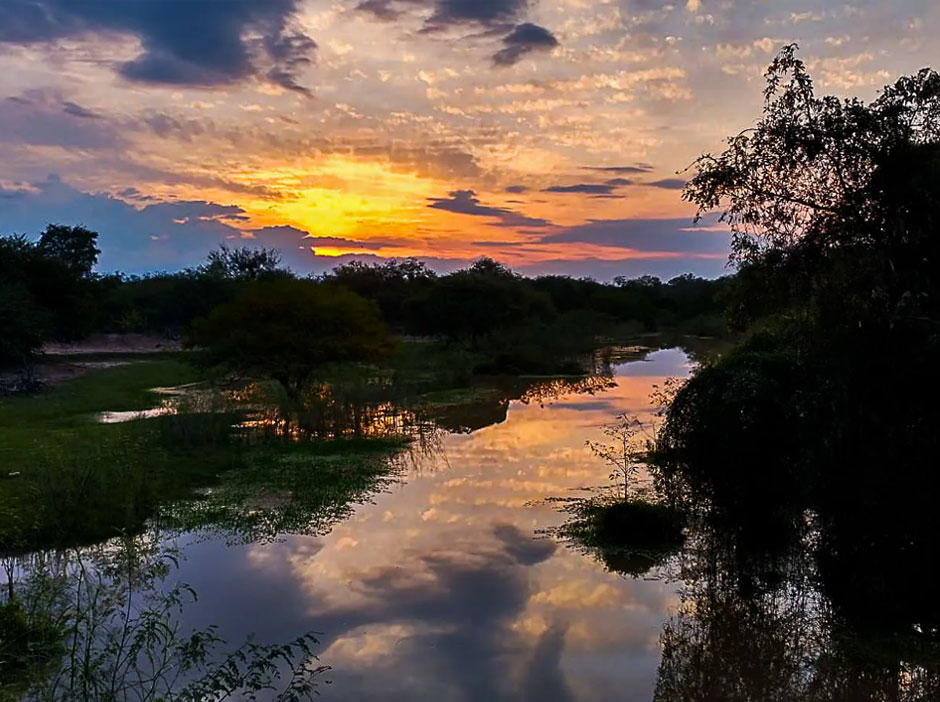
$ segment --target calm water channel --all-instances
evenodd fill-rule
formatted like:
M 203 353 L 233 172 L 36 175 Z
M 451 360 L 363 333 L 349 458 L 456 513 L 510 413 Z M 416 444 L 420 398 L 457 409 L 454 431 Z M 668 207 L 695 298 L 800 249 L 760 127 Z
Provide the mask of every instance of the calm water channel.
M 225 639 L 237 641 L 253 631 L 261 641 L 282 641 L 310 630 L 318 632 L 320 661 L 332 667 L 322 698 L 340 700 L 650 700 L 656 679 L 662 626 L 677 602 L 676 585 L 654 571 L 645 579 L 626 578 L 606 570 L 600 562 L 539 533 L 564 521 L 565 516 L 547 498 L 580 495 L 585 487 L 608 485 L 608 469 L 587 449 L 586 440 L 601 438 L 598 427 L 621 412 L 648 416 L 650 390 L 668 377 L 688 374 L 689 361 L 680 350 L 665 350 L 613 367 L 615 385 L 594 395 L 573 393 L 540 402 L 511 401 L 504 420 L 468 433 L 447 433 L 434 457 L 409 465 L 400 480 L 322 537 L 290 536 L 272 543 L 231 545 L 223 537 L 187 536 L 175 540 L 184 555 L 177 577 L 195 588 L 201 598 L 186 609 L 187 625 L 218 625 Z

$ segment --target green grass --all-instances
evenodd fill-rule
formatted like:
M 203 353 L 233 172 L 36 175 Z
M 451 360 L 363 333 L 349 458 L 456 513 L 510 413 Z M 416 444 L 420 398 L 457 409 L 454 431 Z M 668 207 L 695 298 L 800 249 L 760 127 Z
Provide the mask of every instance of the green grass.
M 94 371 L 74 379 L 50 390 L 36 395 L 0 398 L 0 432 L 30 428 L 38 424 L 43 428 L 59 428 L 87 424 L 90 414 L 102 411 L 146 410 L 158 404 L 159 396 L 150 388 L 180 385 L 198 380 L 198 375 L 192 366 L 184 361 L 175 359 L 141 360 L 134 359 L 125 364 Z
M 402 438 L 348 439 L 308 443 L 295 447 L 266 448 L 246 455 L 244 469 L 224 473 L 211 491 L 197 499 L 176 502 L 162 510 L 157 520 L 161 527 L 189 531 L 223 532 L 229 540 L 240 542 L 271 541 L 289 534 L 320 535 L 350 514 L 354 504 L 367 500 L 394 480 L 387 457 L 403 449 L 408 442 Z
M 102 425 L 95 421 L 96 414 L 105 411 L 127 411 L 148 409 L 159 405 L 160 397 L 149 389 L 183 384 L 195 381 L 198 377 L 189 364 L 176 360 L 136 361 L 128 364 L 95 371 L 67 382 L 51 390 L 33 396 L 0 398 L 0 496 L 4 491 L 4 476 L 14 471 L 26 475 L 48 461 L 75 455 L 95 447 L 108 448 L 115 442 L 121 443 L 138 431 L 128 424 Z
M 234 440 L 230 428 L 236 417 L 231 413 L 180 414 L 104 425 L 95 421 L 98 412 L 145 410 L 159 405 L 160 397 L 150 389 L 187 384 L 201 379 L 196 369 L 182 359 L 142 360 L 92 372 L 36 396 L 0 399 L 0 554 L 97 542 L 120 533 L 139 531 L 163 505 L 192 497 L 195 488 L 217 484 L 229 471 L 246 470 L 240 485 L 245 495 L 253 483 L 261 491 L 263 466 L 279 470 L 297 446 L 250 445 Z M 356 459 L 366 454 L 389 454 L 400 450 L 401 442 L 328 442 L 304 444 L 301 452 L 322 458 L 310 461 L 295 487 L 305 489 L 307 506 L 328 504 L 314 499 L 324 456 L 345 456 L 348 476 L 360 464 L 366 477 L 376 472 L 376 461 Z M 359 478 L 342 483 L 333 478 L 320 481 L 336 512 L 344 494 L 351 497 L 366 488 Z M 287 522 L 299 522 L 297 509 Z M 278 456 L 265 465 L 265 456 Z

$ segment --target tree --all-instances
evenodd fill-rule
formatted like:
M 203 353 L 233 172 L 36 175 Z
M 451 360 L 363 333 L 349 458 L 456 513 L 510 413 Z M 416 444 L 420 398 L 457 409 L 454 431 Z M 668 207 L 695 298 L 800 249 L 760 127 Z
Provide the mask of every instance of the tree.
M 537 290 L 530 281 L 515 274 L 506 267 L 490 259 L 482 258 L 470 267 L 437 279 L 433 285 L 409 302 L 409 311 L 413 326 L 420 331 L 454 338 L 469 337 L 475 341 L 484 335 L 499 329 L 550 318 L 555 311 L 547 295 Z
M 394 259 L 377 263 L 366 263 L 355 261 L 338 266 L 323 277 L 324 281 L 342 285 L 368 299 L 375 301 L 379 306 L 387 323 L 398 325 L 404 321 L 404 307 L 405 301 L 419 294 L 433 283 L 437 275 L 423 263 L 413 258 L 400 260 Z
M 369 361 L 379 359 L 390 350 L 390 341 L 375 305 L 356 294 L 341 287 L 321 284 L 309 280 L 279 279 L 255 282 L 233 301 L 220 305 L 207 316 L 194 322 L 189 344 L 204 347 L 207 361 L 250 376 L 275 378 L 291 395 L 298 395 L 320 367 L 327 363 Z
M 277 250 L 265 248 L 254 249 L 249 247 L 231 248 L 222 243 L 219 248 L 211 252 L 208 257 L 207 262 L 200 270 L 210 276 L 243 281 L 251 281 L 278 276 L 290 275 L 285 271 L 279 268 L 281 261 L 281 255 Z
M 41 251 L 66 263 L 70 268 L 84 277 L 89 276 L 101 252 L 96 245 L 99 234 L 81 225 L 73 226 L 57 224 L 49 224 L 40 236 L 39 247 Z
M 48 317 L 41 308 L 37 305 L 26 287 L 18 281 L 5 281 L 0 281 L 0 368 L 27 368 L 33 358 L 47 338 L 49 325 Z
M 84 336 L 92 323 L 91 280 L 66 261 L 22 236 L 0 237 L 0 367 L 16 367 L 24 369 L 30 365 L 43 343 L 50 339 L 70 340 Z
M 647 426 L 634 416 L 622 413 L 617 415 L 614 422 L 602 425 L 601 429 L 604 435 L 611 443 L 587 441 L 586 444 L 595 456 L 605 461 L 611 471 L 609 478 L 622 483 L 624 500 L 628 500 L 630 482 L 639 471 L 645 460 L 652 436 Z
M 768 69 L 763 116 L 754 127 L 730 138 L 725 152 L 701 156 L 683 197 L 699 206 L 699 215 L 719 208 L 732 231 L 732 260 L 739 266 L 744 287 L 737 298 L 744 322 L 761 313 L 784 309 L 796 303 L 827 323 L 859 327 L 870 323 L 882 327 L 915 321 L 936 327 L 940 304 L 934 271 L 938 263 L 940 211 L 940 74 L 928 69 L 898 80 L 872 102 L 815 95 L 812 81 L 793 44 L 783 49 Z

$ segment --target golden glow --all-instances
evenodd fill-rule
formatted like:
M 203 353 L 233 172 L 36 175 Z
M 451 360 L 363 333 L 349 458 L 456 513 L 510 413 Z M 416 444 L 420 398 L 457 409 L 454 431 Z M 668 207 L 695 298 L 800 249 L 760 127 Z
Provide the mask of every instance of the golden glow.
M 406 236 L 425 215 L 427 199 L 440 192 L 442 185 L 414 172 L 401 173 L 386 163 L 366 161 L 340 156 L 331 156 L 325 159 L 303 161 L 291 166 L 238 175 L 234 180 L 247 185 L 261 185 L 286 194 L 283 198 L 275 201 L 255 200 L 238 203 L 247 211 L 255 226 L 291 225 L 304 230 L 317 237 L 338 237 L 364 241 L 385 235 Z M 324 249 L 322 255 L 341 255 L 334 249 Z

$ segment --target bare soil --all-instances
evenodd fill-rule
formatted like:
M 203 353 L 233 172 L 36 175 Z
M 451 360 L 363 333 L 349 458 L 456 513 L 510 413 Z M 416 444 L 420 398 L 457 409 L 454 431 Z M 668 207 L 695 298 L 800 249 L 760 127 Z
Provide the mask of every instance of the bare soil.
M 79 342 L 71 343 L 59 343 L 47 344 L 43 349 L 44 356 L 57 356 L 103 354 L 144 354 L 171 351 L 178 351 L 182 349 L 180 341 L 176 339 L 169 339 L 165 337 L 140 334 L 95 334 Z

